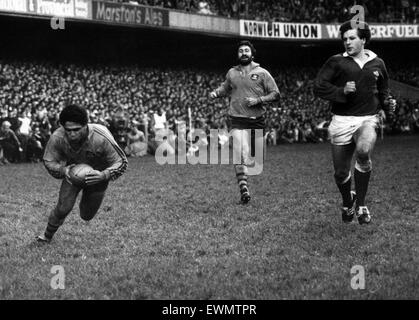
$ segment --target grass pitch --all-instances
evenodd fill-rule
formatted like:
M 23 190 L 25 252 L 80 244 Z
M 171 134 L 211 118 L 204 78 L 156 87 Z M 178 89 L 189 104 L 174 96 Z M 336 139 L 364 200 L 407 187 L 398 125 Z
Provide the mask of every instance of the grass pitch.
M 377 143 L 373 156 L 373 170 L 367 203 L 374 216 L 372 224 L 363 227 L 357 224 L 343 225 L 340 219 L 340 196 L 334 183 L 329 144 L 282 145 L 269 148 L 263 174 L 250 178 L 251 202 L 248 206 L 238 205 L 239 195 L 233 167 L 229 165 L 157 165 L 153 156 L 138 159 L 130 158 L 128 171 L 118 180 L 110 184 L 103 205 L 95 218 L 88 223 L 81 220 L 76 206 L 56 235 L 51 244 L 40 246 L 34 242 L 34 237 L 44 231 L 49 213 L 57 199 L 60 182 L 49 176 L 41 164 L 21 164 L 0 167 L 0 299 L 418 299 L 419 292 L 419 136 L 388 137 Z M 365 289 L 355 290 L 351 288 L 351 268 L 357 264 L 365 268 Z M 51 267 L 61 265 L 65 273 L 65 289 L 51 289 Z

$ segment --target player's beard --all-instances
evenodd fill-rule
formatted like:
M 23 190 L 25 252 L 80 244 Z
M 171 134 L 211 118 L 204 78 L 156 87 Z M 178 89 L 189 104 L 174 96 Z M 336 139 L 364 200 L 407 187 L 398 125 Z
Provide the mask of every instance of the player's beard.
M 238 59 L 240 64 L 240 65 L 245 66 L 249 65 L 253 60 L 253 56 L 249 57 L 245 56 L 246 58 L 247 59 L 242 59 L 245 57 L 243 56 Z

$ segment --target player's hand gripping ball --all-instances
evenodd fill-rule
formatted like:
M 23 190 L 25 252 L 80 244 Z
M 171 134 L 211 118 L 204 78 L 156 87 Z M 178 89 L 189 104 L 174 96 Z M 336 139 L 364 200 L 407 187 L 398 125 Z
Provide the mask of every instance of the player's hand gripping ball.
M 86 175 L 90 172 L 94 170 L 92 167 L 86 164 L 77 164 L 70 169 L 69 174 L 71 184 L 78 187 L 82 187 L 82 188 L 87 186 L 85 181 Z

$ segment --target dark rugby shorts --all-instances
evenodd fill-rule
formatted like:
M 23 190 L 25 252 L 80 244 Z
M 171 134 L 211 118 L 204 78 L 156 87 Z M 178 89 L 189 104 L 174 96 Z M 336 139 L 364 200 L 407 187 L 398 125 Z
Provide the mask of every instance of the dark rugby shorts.
M 261 129 L 265 131 L 265 121 L 264 117 L 253 118 L 229 116 L 230 128 L 233 129 L 243 129 L 241 130 L 248 129 Z

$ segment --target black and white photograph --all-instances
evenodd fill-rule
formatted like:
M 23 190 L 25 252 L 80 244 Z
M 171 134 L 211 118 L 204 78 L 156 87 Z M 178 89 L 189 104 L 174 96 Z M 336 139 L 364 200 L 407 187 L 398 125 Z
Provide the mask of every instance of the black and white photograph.
M 122 300 L 150 302 L 151 319 L 267 319 L 268 302 L 320 300 L 419 300 L 419 0 L 0 0 L 0 223 L 0 300 Z

